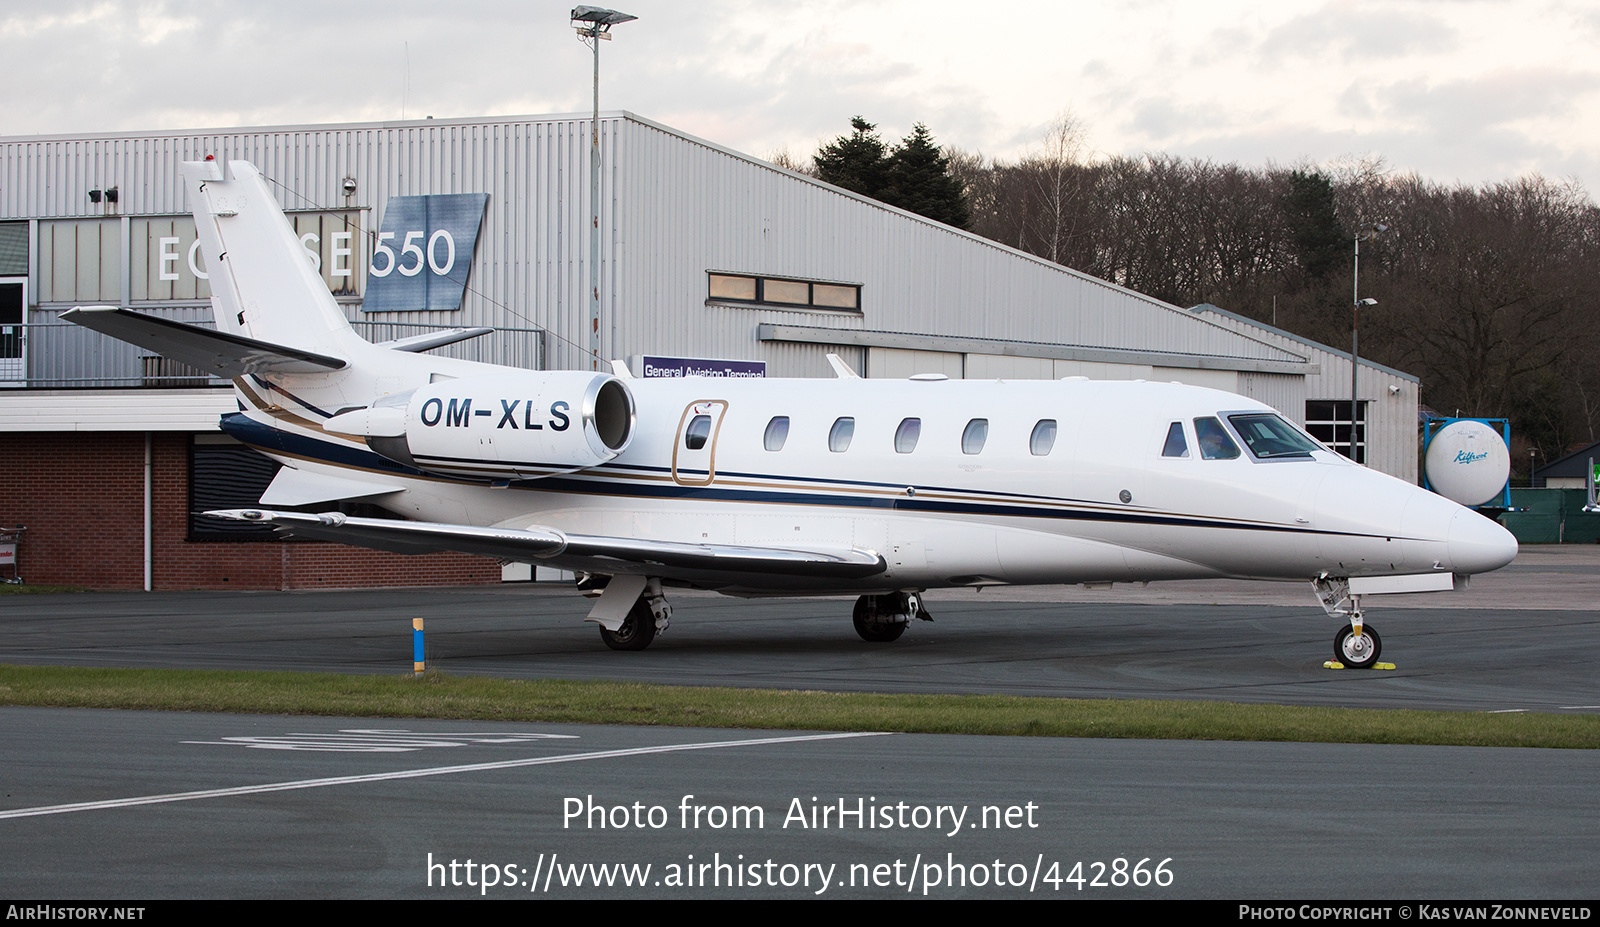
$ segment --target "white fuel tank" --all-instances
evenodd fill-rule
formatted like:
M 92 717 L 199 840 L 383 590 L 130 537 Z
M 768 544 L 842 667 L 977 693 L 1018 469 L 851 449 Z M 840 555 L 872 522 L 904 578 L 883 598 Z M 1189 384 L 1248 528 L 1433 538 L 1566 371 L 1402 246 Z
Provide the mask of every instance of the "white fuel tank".
M 1430 486 L 1441 495 L 1461 505 L 1476 506 L 1489 501 L 1503 490 L 1509 475 L 1509 450 L 1499 432 L 1484 422 L 1461 420 L 1447 425 L 1434 435 L 1425 454 L 1424 467 Z

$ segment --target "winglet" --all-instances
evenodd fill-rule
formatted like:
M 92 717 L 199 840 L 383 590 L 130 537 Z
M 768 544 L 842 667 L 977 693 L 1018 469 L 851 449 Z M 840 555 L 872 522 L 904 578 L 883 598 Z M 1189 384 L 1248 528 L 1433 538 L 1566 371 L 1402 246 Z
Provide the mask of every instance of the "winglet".
M 837 378 L 846 379 L 854 378 L 858 379 L 861 377 L 841 359 L 837 354 L 830 353 L 825 356 L 834 371 Z

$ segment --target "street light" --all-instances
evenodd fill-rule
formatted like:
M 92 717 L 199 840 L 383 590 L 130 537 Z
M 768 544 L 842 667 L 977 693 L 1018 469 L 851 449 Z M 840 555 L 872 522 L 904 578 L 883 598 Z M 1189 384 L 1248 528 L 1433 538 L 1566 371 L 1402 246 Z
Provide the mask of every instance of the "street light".
M 1373 298 L 1360 298 L 1359 293 L 1359 246 L 1362 241 L 1371 239 L 1378 234 L 1387 230 L 1388 226 L 1381 223 L 1374 223 L 1362 227 L 1354 237 L 1352 344 L 1352 396 L 1350 431 L 1350 459 L 1357 460 L 1357 424 L 1359 405 L 1357 386 L 1358 382 L 1359 357 L 1358 350 L 1358 327 L 1359 309 L 1363 306 L 1373 306 L 1377 304 L 1377 300 Z
M 592 369 L 599 370 L 600 346 L 600 302 L 599 298 L 600 236 L 599 214 L 600 210 L 600 152 L 598 126 L 599 92 L 599 41 L 611 40 L 610 29 L 612 25 L 637 20 L 636 16 L 609 9 L 585 5 L 572 8 L 570 18 L 581 40 L 592 47 L 594 57 L 593 76 L 593 116 L 590 159 L 591 188 L 590 193 L 591 217 L 590 278 L 591 283 L 589 348 Z

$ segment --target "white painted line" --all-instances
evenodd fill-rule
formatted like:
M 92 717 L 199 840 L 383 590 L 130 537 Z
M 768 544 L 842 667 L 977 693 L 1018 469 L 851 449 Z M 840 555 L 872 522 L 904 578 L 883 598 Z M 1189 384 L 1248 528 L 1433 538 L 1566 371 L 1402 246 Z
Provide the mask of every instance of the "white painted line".
M 1600 705 L 1580 705 L 1576 706 L 1558 706 L 1562 710 L 1589 710 L 1600 709 Z
M 1530 709 L 1502 709 L 1500 710 L 1490 710 L 1485 713 L 1527 713 Z
M 878 736 L 886 736 L 887 732 L 863 732 L 794 736 L 762 739 L 676 744 L 442 767 L 436 767 L 352 776 L 313 779 L 90 802 L 0 811 L 0 819 L 7 819 L 207 799 L 445 775 L 644 755 Z
M 181 743 L 197 745 L 230 745 L 256 749 L 329 752 L 405 752 L 434 747 L 459 747 L 471 744 L 513 744 L 546 739 L 578 739 L 576 735 L 534 733 L 500 732 L 450 734 L 437 732 L 411 732 L 402 730 L 346 729 L 336 733 L 292 733 L 276 735 L 226 737 L 218 741 L 185 741 Z

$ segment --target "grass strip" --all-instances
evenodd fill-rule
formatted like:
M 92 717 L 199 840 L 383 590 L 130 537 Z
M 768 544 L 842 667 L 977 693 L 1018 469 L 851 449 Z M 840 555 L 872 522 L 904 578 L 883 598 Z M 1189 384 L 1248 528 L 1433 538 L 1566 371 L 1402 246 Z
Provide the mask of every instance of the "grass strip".
M 367 717 L 387 717 L 737 728 L 1077 737 L 1412 744 L 1595 749 L 1600 746 L 1600 715 L 1460 712 L 1263 705 L 1198 701 L 1104 700 L 978 695 L 887 694 L 693 687 L 618 682 L 452 676 L 431 672 L 423 677 L 267 672 L 89 668 L 0 665 L 0 705 Z
M 85 587 L 66 585 L 34 584 L 21 583 L 0 582 L 0 596 L 7 595 L 22 595 L 89 592 Z

